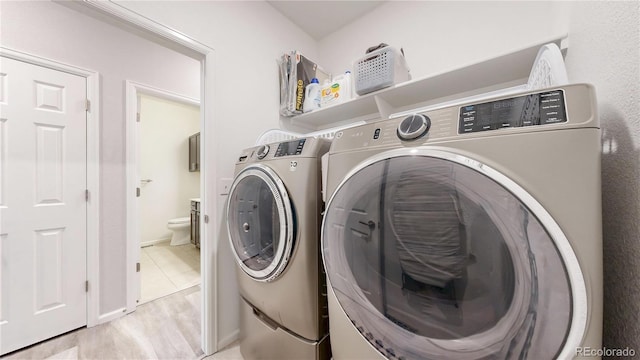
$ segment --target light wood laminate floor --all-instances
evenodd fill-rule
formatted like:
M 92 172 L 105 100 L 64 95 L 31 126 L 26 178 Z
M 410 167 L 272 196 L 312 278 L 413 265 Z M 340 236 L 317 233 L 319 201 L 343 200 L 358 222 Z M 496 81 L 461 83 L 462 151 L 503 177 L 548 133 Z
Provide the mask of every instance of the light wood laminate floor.
M 116 320 L 90 328 L 82 328 L 48 340 L 11 354 L 3 359 L 109 359 L 202 359 L 204 355 L 201 349 L 200 324 L 201 305 L 200 300 L 201 293 L 198 285 L 139 306 L 136 311 Z M 233 349 L 229 349 L 229 359 L 235 359 Z

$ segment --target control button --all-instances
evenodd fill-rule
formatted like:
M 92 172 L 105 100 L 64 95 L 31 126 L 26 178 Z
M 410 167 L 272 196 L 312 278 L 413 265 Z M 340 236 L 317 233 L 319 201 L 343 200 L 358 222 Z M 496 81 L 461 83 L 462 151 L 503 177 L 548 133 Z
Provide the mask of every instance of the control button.
M 376 128 L 378 129 L 375 129 L 373 139 L 375 140 L 379 138 L 380 137 L 380 133 L 381 129 L 380 128 Z
M 421 114 L 415 114 L 409 116 L 402 120 L 397 129 L 397 133 L 398 137 L 402 140 L 413 140 L 423 136 L 428 132 L 431 124 L 429 117 Z
M 258 159 L 262 159 L 268 154 L 270 149 L 268 145 L 264 145 L 260 147 L 259 147 L 257 151 L 257 155 Z

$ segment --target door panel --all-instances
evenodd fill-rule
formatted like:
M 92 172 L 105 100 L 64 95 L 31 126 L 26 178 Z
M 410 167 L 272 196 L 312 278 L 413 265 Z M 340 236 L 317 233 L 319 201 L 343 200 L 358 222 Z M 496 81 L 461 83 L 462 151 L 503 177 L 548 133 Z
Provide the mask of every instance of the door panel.
M 6 182 L 5 178 L 6 170 L 6 131 L 6 119 L 2 118 L 0 114 L 0 208 L 5 207 L 5 186 Z M 4 79 L 4 76 L 0 76 L 0 79 Z M 2 89 L 2 85 L 0 82 L 0 89 Z M 0 102 L 0 106 L 4 103 Z
M 5 256 L 6 250 L 5 251 L 7 240 L 6 242 L 7 234 L 0 234 L 0 340 L 2 335 L 2 326 L 7 322 L 8 312 L 8 301 L 5 300 L 5 294 L 9 294 L 9 277 L 10 275 L 8 265 L 8 258 Z
M 64 163 L 63 154 L 63 141 L 64 127 L 36 124 L 36 176 L 35 180 L 36 194 L 36 206 L 40 206 L 46 204 L 63 204 L 63 167 Z
M 3 354 L 68 331 L 86 325 L 86 202 L 85 198 L 86 180 L 86 78 L 0 57 L 1 66 L 0 87 L 0 204 L 1 217 L 0 240 L 0 254 L 2 258 L 0 318 L 0 350 Z

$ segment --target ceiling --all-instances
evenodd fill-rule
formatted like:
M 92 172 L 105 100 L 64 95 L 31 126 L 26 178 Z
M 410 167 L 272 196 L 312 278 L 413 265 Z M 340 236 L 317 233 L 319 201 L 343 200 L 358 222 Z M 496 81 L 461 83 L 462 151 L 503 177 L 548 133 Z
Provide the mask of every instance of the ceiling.
M 339 29 L 380 5 L 385 1 L 320 1 L 316 0 L 294 1 L 277 1 L 267 0 L 268 3 L 316 40 L 320 40 L 331 33 Z

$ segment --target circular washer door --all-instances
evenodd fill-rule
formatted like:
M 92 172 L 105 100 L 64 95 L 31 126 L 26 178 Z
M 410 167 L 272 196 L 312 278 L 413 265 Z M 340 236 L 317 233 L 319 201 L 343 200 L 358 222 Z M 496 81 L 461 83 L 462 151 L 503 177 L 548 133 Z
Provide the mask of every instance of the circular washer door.
M 294 214 L 288 194 L 281 179 L 269 167 L 257 164 L 246 167 L 237 175 L 231 187 L 227 205 L 227 223 L 230 242 L 236 259 L 241 269 L 252 278 L 259 281 L 271 281 L 276 279 L 285 268 L 289 260 L 293 247 L 293 225 Z
M 369 159 L 348 174 L 336 190 L 328 204 L 322 230 L 322 252 L 328 279 L 342 309 L 362 336 L 385 357 L 405 359 L 572 358 L 583 336 L 586 323 L 586 290 L 578 262 L 566 237 L 552 218 L 536 200 L 513 181 L 484 164 L 448 151 L 424 148 L 392 150 Z

